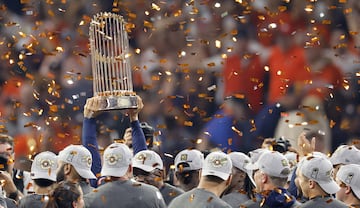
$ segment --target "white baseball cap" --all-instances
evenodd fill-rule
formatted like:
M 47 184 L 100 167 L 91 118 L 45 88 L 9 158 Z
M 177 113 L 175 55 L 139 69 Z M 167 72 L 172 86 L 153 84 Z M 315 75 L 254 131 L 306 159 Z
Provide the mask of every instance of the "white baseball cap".
M 248 164 L 246 168 L 250 169 L 251 170 L 256 170 L 258 169 L 262 171 L 268 175 L 271 176 L 283 178 L 287 178 L 290 173 L 290 166 L 287 158 L 282 154 L 276 151 L 267 151 L 263 153 L 262 153 L 258 160 L 254 163 Z
M 207 176 L 209 175 L 216 176 L 224 180 L 227 180 L 232 172 L 232 162 L 229 156 L 226 154 L 222 152 L 212 152 L 205 158 L 203 167 L 201 172 L 201 176 Z
M 198 150 L 194 149 L 187 149 L 183 150 L 176 155 L 174 162 L 175 167 L 175 171 L 181 171 L 181 172 L 185 171 L 198 170 L 202 168 L 204 161 L 204 157 L 203 153 Z
M 83 178 L 88 179 L 96 179 L 96 176 L 92 173 L 91 169 L 92 161 L 92 157 L 90 151 L 83 146 L 81 145 L 70 145 L 66 147 L 61 151 L 60 151 L 58 156 L 58 160 L 72 165 L 80 176 Z
M 330 158 L 330 160 L 333 165 L 344 164 L 356 164 L 360 165 L 360 150 L 355 147 L 356 146 L 350 145 L 340 145 L 335 151 Z
M 268 149 L 260 148 L 253 150 L 249 152 L 249 156 L 250 158 L 252 163 L 254 163 L 258 160 L 261 155 L 262 154 L 266 152 L 272 152 Z
M 125 175 L 128 169 L 132 162 L 132 154 L 130 150 L 127 145 L 120 143 L 111 143 L 105 150 L 103 156 L 103 165 L 101 170 L 101 174 L 102 176 L 106 176 L 121 177 Z
M 337 192 L 340 188 L 332 178 L 333 166 L 329 160 L 324 157 L 314 156 L 307 156 L 300 161 L 299 167 L 302 174 L 311 180 L 313 180 L 318 183 L 321 188 L 327 193 L 329 194 L 333 194 Z
M 138 168 L 147 172 L 150 172 L 156 169 L 164 170 L 163 169 L 163 162 L 161 158 L 155 151 L 149 150 L 144 150 L 139 152 L 134 156 L 133 161 L 133 166 L 134 168 Z
M 231 159 L 233 166 L 243 171 L 244 172 L 248 172 L 249 169 L 246 168 L 247 165 L 251 163 L 251 159 L 245 154 L 241 152 L 232 152 L 228 154 Z
M 360 199 L 360 165 L 354 164 L 351 164 L 347 165 L 342 165 L 337 173 L 336 177 L 341 181 L 347 185 L 350 186 L 357 198 Z
M 45 151 L 40 153 L 36 155 L 32 163 L 31 168 L 31 179 L 47 179 L 56 182 L 56 175 L 58 166 L 57 159 L 57 155 L 54 153 L 49 151 Z

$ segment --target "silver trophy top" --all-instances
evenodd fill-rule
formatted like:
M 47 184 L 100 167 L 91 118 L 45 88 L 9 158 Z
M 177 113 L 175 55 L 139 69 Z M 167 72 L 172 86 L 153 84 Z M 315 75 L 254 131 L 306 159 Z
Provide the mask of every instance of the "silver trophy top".
M 101 96 L 104 100 L 103 110 L 107 110 L 133 108 L 137 107 L 135 94 L 133 91 L 132 74 L 130 65 L 129 42 L 127 33 L 125 27 L 126 24 L 122 16 L 116 14 L 103 12 L 96 14 L 91 21 L 89 31 L 92 67 L 94 96 Z

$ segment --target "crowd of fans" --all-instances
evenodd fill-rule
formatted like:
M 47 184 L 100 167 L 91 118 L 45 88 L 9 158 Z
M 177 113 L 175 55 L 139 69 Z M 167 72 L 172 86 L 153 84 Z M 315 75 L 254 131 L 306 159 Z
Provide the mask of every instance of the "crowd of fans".
M 264 203 L 270 207 L 279 207 L 267 197 L 286 199 L 286 207 L 307 205 L 320 196 L 334 203 L 333 207 L 344 205 L 331 196 L 339 191 L 334 179 L 345 193 L 336 193 L 336 198 L 350 205 L 344 198 L 349 190 L 357 197 L 359 184 L 352 185 L 348 171 L 359 167 L 345 166 L 330 177 L 330 169 L 338 164 L 358 164 L 357 162 L 337 163 L 327 159 L 341 147 L 357 151 L 359 144 L 360 107 L 359 102 L 359 50 L 360 40 L 357 18 L 360 14 L 360 4 L 356 0 L 340 1 L 331 0 L 323 1 L 262 1 L 126 1 L 11 1 L 1 0 L 0 78 L 0 131 L 4 138 L 4 171 L 10 173 L 1 175 L 6 182 L 14 177 L 13 183 L 4 183 L 5 201 L 11 208 L 10 198 L 18 202 L 31 191 L 49 207 L 60 206 L 64 190 L 72 190 L 68 202 L 74 207 L 84 207 L 83 194 L 86 206 L 95 207 L 122 203 L 130 205 L 134 201 L 153 201 L 154 206 L 184 207 L 189 206 L 201 207 L 205 203 L 213 203 L 215 207 L 229 206 L 224 202 L 253 207 Z M 125 17 L 129 37 L 134 90 L 142 99 L 137 110 L 124 112 L 110 111 L 97 115 L 98 107 L 92 92 L 91 60 L 88 31 L 92 16 L 100 12 L 115 12 Z M 47 181 L 34 179 L 33 167 L 36 153 L 55 152 L 61 162 L 46 161 L 57 166 L 50 171 L 57 173 L 58 179 L 44 177 Z M 196 148 L 205 160 L 195 166 L 184 158 L 185 164 L 172 166 L 182 155 L 178 152 L 190 148 Z M 239 192 L 244 200 L 239 202 L 218 198 L 224 193 Z M 148 135 L 141 131 L 141 127 L 151 128 L 151 152 L 147 152 Z M 125 188 L 133 190 L 120 197 L 111 191 Z M 260 146 L 277 152 L 256 153 Z M 295 154 L 279 154 L 287 151 L 290 146 Z M 72 182 L 55 184 L 55 180 Z M 108 201 L 104 196 L 112 198 L 119 201 Z M 125 139 L 125 144 L 113 143 Z M 145 198 L 131 198 L 134 194 Z M 127 146 L 133 147 L 134 155 Z M 152 158 L 147 166 L 147 158 Z M 257 199 L 246 203 L 247 199 Z M 316 145 L 309 142 L 312 138 Z M 272 158 L 271 164 L 266 158 Z M 91 191 L 99 186 L 99 190 Z

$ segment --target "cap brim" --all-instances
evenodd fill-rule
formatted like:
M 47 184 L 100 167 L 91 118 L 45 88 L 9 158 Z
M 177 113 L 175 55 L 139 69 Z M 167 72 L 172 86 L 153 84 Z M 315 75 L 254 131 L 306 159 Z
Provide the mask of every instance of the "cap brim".
M 74 166 L 73 166 L 81 177 L 87 179 L 96 179 L 96 177 L 90 170 L 86 170 L 77 168 Z
M 209 175 L 216 176 L 224 180 L 227 180 L 229 178 L 230 174 L 225 173 L 217 171 L 209 170 L 205 170 L 203 169 L 201 173 L 201 176 L 207 176 Z
M 352 191 L 353 191 L 357 198 L 360 198 L 360 187 L 357 187 L 351 186 Z
M 333 166 L 334 165 L 340 164 L 339 160 L 335 157 L 330 157 L 329 159 Z
M 336 185 L 338 184 L 334 181 L 332 180 L 328 182 L 317 182 L 324 191 L 329 194 L 333 194 L 337 193 L 340 189 L 339 185 Z
M 147 172 L 151 172 L 156 169 L 155 167 L 151 167 L 146 165 L 138 164 L 133 164 L 133 168 L 138 168 Z
M 106 176 L 121 177 L 125 175 L 128 169 L 128 167 L 116 168 L 109 168 L 103 167 L 101 171 L 101 176 Z
M 245 166 L 245 170 L 246 169 L 250 171 L 256 170 L 260 168 L 259 167 L 257 163 L 256 162 L 254 163 L 249 163 Z
M 56 174 L 52 174 L 50 175 L 46 173 L 39 173 L 35 174 L 31 173 L 31 179 L 45 179 L 56 182 Z

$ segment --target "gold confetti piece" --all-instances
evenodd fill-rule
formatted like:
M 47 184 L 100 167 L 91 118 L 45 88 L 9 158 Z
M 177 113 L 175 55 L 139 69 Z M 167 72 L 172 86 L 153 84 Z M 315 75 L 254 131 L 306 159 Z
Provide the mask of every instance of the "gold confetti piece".
M 209 63 L 208 62 L 207 66 L 212 67 L 216 66 L 217 65 L 213 62 Z
M 228 142 L 227 140 L 228 144 L 228 145 L 232 145 L 233 143 L 233 139 L 232 138 L 228 138 Z
M 322 24 L 329 25 L 331 24 L 331 20 L 324 20 L 323 19 Z
M 279 12 L 285 12 L 287 9 L 287 7 L 285 6 L 279 6 L 278 8 Z
M 191 203 L 194 199 L 195 195 L 193 194 L 191 194 L 189 200 Z
M 58 7 L 58 11 L 61 12 L 66 12 L 66 10 L 59 8 Z
M 232 126 L 231 129 L 236 132 L 239 136 L 243 136 L 243 133 L 234 126 Z
M 193 126 L 193 122 L 189 121 L 184 121 L 184 126 L 189 126 L 189 127 Z

